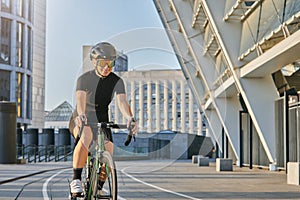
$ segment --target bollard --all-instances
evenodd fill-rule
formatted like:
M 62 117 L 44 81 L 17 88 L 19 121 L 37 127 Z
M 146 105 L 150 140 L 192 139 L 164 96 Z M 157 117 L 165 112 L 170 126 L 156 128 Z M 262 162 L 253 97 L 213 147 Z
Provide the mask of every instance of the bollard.
M 28 157 L 28 162 L 34 161 L 35 162 L 36 162 L 36 158 L 38 151 L 39 140 L 38 137 L 38 129 L 36 128 L 30 128 L 26 130 L 26 145 Z M 31 160 L 32 159 L 34 160 Z
M 22 134 L 23 130 L 21 128 L 17 128 L 16 142 L 17 148 L 17 155 L 18 157 L 23 155 L 22 154 L 23 142 L 22 143 L 23 139 Z
M 0 102 L 0 163 L 3 164 L 12 164 L 16 163 L 17 159 L 16 158 L 16 121 L 16 103 L 6 102 Z
M 232 163 L 232 159 L 224 158 L 217 158 L 216 161 L 216 171 L 220 172 L 221 171 L 231 171 L 233 170 Z
M 57 144 L 58 146 L 71 145 L 70 134 L 70 132 L 68 128 L 61 128 L 60 130 L 59 128 L 58 139 L 58 144 Z
M 42 130 L 43 138 L 42 136 L 42 141 L 41 145 L 54 145 L 54 129 L 50 128 L 43 128 Z

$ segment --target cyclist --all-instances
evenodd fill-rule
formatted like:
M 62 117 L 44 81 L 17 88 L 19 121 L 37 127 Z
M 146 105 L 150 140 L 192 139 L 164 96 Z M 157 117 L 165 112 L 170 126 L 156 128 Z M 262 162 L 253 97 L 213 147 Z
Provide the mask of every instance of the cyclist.
M 92 141 L 97 139 L 97 127 L 90 125 L 99 122 L 109 122 L 108 107 L 115 93 L 116 93 L 117 104 L 122 114 L 128 121 L 128 125 L 134 126 L 132 130 L 133 134 L 137 134 L 137 125 L 126 97 L 124 82 L 119 76 L 112 72 L 112 68 L 114 67 L 117 56 L 117 52 L 113 45 L 107 42 L 100 42 L 91 48 L 90 53 L 90 58 L 94 66 L 94 69 L 83 74 L 77 79 L 76 94 L 77 105 L 70 122 L 70 130 L 74 137 L 78 139 L 77 134 L 79 130 L 79 127 L 84 126 L 83 129 L 82 134 L 75 147 L 73 155 L 73 180 L 70 185 L 72 196 L 82 196 L 83 188 L 82 190 L 81 178 L 82 170 L 87 159 L 89 147 Z M 105 146 L 106 150 L 113 154 L 113 146 L 112 133 L 110 129 L 105 129 Z M 81 119 L 84 119 L 85 124 L 81 124 Z M 102 186 L 104 183 L 102 179 Z

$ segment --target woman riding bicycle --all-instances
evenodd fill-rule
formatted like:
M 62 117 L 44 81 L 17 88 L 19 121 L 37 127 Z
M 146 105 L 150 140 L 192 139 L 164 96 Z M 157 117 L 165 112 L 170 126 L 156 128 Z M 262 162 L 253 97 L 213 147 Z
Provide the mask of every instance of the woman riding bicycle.
M 131 109 L 127 100 L 124 83 L 122 79 L 114 73 L 112 71 L 117 57 L 117 53 L 113 45 L 107 42 L 101 42 L 92 47 L 90 51 L 90 58 L 94 66 L 94 69 L 83 74 L 77 79 L 76 94 L 77 105 L 70 122 L 70 130 L 76 140 L 78 139 L 73 155 L 73 180 L 70 184 L 71 192 L 73 196 L 82 196 L 83 191 L 81 181 L 82 170 L 85 165 L 87 159 L 89 147 L 92 141 L 97 139 L 97 127 L 92 126 L 90 125 L 99 122 L 109 122 L 108 107 L 115 93 L 116 93 L 117 102 L 120 110 L 125 118 L 128 119 L 128 127 L 133 125 L 132 133 L 137 134 L 137 124 L 132 114 Z M 112 133 L 110 129 L 105 129 L 105 148 L 113 156 L 113 146 Z M 84 126 L 80 138 L 78 138 L 79 127 Z M 85 119 L 85 125 L 82 124 L 81 119 Z

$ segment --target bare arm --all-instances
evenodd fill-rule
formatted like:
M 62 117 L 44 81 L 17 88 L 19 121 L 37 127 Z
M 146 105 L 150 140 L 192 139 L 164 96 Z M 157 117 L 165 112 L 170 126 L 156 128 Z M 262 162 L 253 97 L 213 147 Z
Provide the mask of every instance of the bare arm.
M 118 106 L 121 112 L 126 119 L 128 119 L 129 123 L 133 122 L 131 121 L 133 117 L 133 115 L 129 104 L 126 98 L 126 94 L 117 94 L 117 100 Z M 134 122 L 134 128 L 132 130 L 135 135 L 137 131 L 137 124 L 138 123 Z
M 117 96 L 117 100 L 118 106 L 121 112 L 126 119 L 128 119 L 132 117 L 133 117 L 131 110 L 131 109 L 128 102 L 126 98 L 126 94 L 118 94 Z
M 79 91 L 76 91 L 77 109 L 78 116 L 84 115 L 86 118 L 85 114 L 86 110 L 86 92 L 81 90 L 77 90 Z

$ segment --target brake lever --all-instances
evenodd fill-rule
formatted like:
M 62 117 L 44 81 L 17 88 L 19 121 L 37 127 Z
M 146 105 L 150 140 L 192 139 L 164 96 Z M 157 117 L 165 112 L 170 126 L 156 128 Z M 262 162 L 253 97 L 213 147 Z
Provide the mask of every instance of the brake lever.
M 132 137 L 134 142 L 136 141 L 136 137 L 135 136 L 132 132 L 132 127 L 134 126 L 130 126 L 128 130 L 129 130 L 129 132 L 126 140 L 124 144 L 126 146 L 128 146 L 130 144 Z

